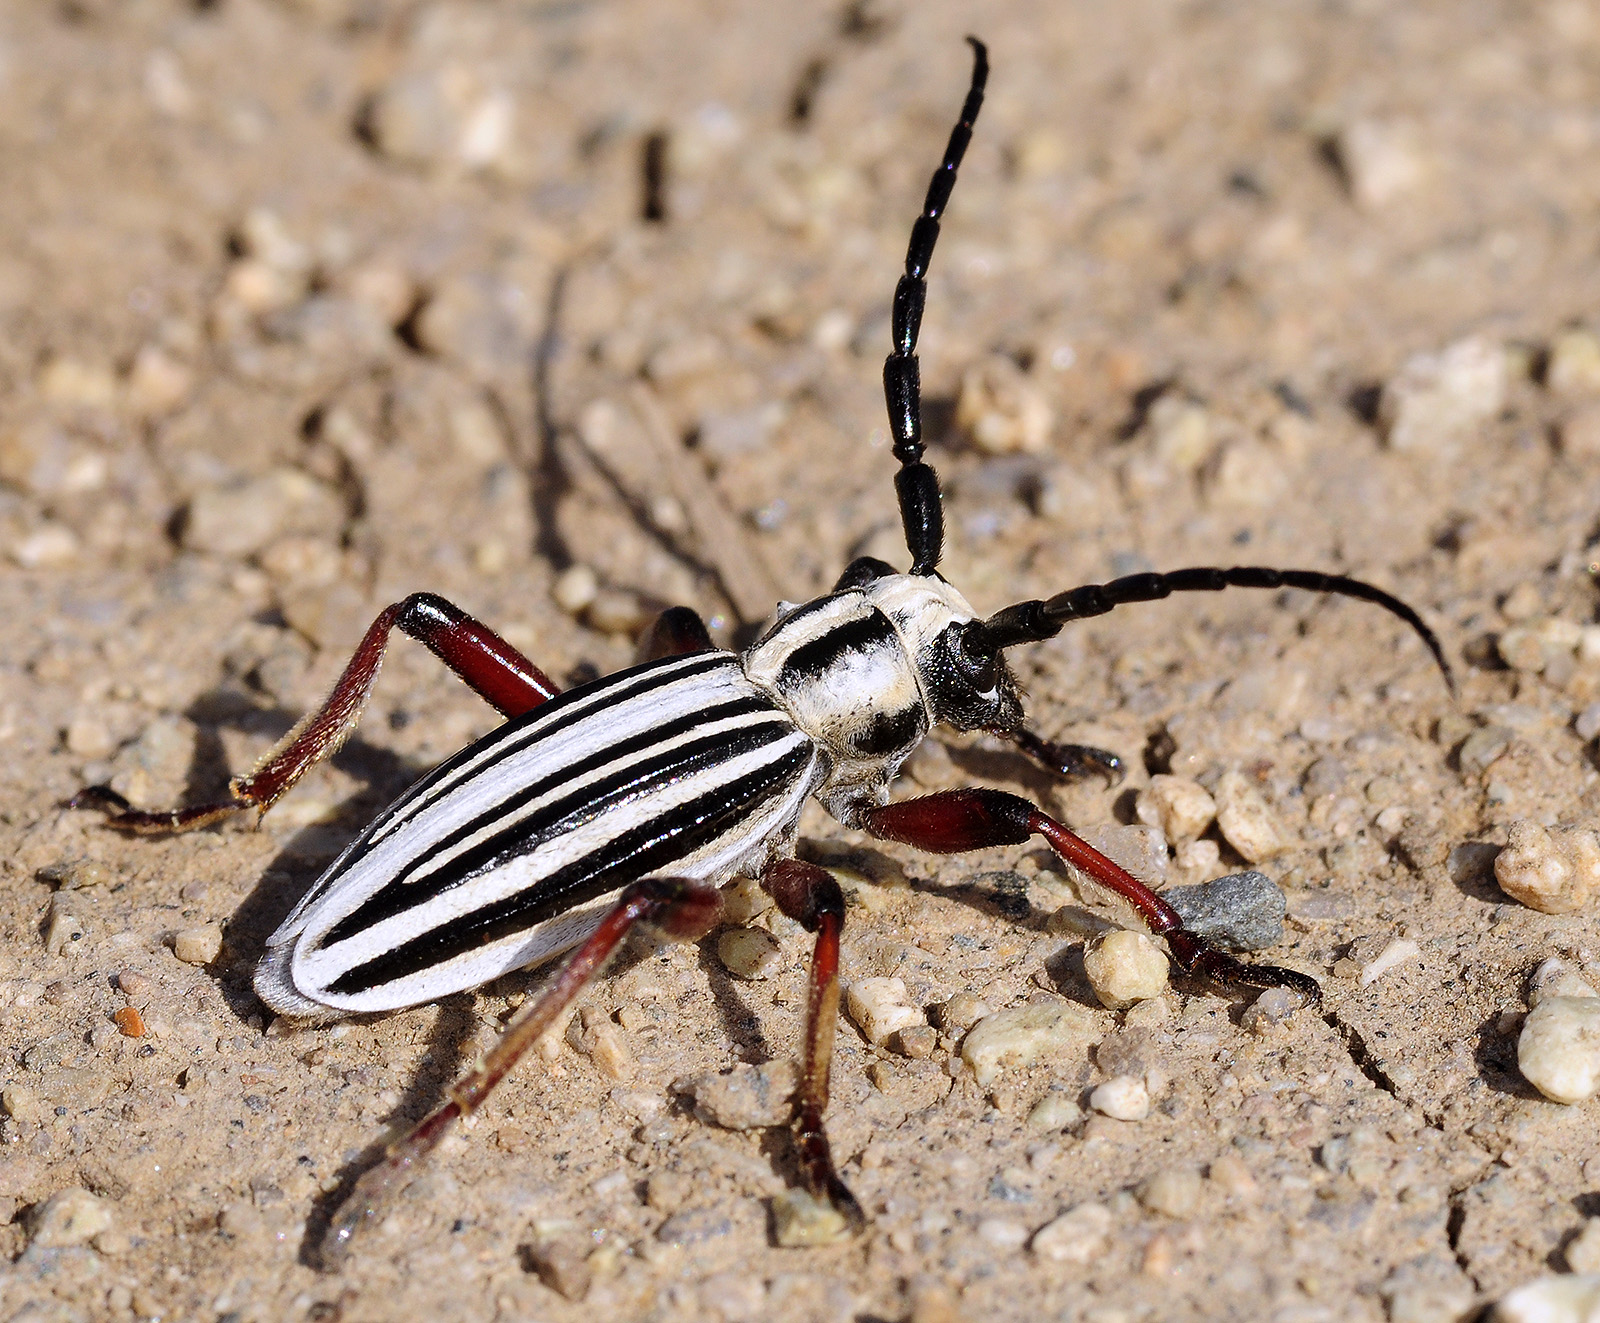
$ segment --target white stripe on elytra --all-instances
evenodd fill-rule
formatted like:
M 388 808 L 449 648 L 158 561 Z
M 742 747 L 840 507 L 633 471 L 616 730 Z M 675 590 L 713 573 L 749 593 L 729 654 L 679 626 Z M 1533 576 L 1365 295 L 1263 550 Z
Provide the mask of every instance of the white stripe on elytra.
M 478 910 L 534 888 L 554 872 L 577 863 L 623 833 L 654 820 L 669 818 L 675 809 L 705 794 L 732 784 L 811 745 L 798 730 L 792 736 L 671 783 L 634 804 L 621 806 L 553 840 L 535 854 L 521 857 L 361 931 L 330 947 L 315 946 L 341 915 L 320 912 L 310 916 L 298 942 L 293 967 L 295 987 L 316 998 L 348 971 L 379 957 L 422 934 L 463 919 Z M 745 843 L 761 840 L 748 820 L 728 834 Z M 352 872 L 350 881 L 357 884 L 360 873 Z

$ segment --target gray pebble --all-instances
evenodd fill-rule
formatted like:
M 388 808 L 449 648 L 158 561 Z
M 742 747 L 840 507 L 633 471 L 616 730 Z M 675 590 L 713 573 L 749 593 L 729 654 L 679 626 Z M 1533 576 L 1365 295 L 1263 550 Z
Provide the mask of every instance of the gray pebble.
M 1161 894 L 1177 910 L 1187 928 L 1224 949 L 1234 951 L 1254 951 L 1274 945 L 1281 939 L 1287 906 L 1283 890 L 1266 875 L 1253 870 L 1220 878 L 1200 885 L 1172 887 Z
M 732 1229 L 732 1223 L 725 1211 L 710 1207 L 683 1210 L 670 1216 L 657 1230 L 657 1238 L 667 1244 L 688 1245 L 699 1244 L 728 1234 Z

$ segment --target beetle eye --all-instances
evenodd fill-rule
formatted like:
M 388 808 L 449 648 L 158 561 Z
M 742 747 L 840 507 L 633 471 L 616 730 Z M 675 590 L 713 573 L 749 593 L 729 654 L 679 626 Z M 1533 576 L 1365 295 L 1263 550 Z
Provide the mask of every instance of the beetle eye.
M 957 647 L 953 650 L 957 665 L 964 679 L 980 692 L 987 692 L 995 688 L 998 680 L 998 652 L 984 647 L 974 647 L 976 630 L 969 629 L 963 633 Z

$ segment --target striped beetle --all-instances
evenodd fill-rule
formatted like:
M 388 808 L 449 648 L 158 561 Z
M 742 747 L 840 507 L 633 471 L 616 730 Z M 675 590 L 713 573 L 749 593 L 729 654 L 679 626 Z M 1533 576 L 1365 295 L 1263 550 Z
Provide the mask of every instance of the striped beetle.
M 532 662 L 467 614 L 435 595 L 417 594 L 379 614 L 328 699 L 214 803 L 161 812 L 136 810 L 102 787 L 77 801 L 111 808 L 110 826 L 143 833 L 187 831 L 245 809 L 264 811 L 352 732 L 372 689 L 393 628 L 422 642 L 508 720 L 425 776 L 354 839 L 270 937 L 254 985 L 273 1012 L 308 1021 L 415 1006 L 571 952 L 539 996 L 518 1012 L 496 1044 L 435 1110 L 358 1181 L 331 1226 L 326 1251 L 335 1258 L 459 1118 L 469 1115 L 597 974 L 631 931 L 642 926 L 681 941 L 710 932 L 721 909 L 719 887 L 737 876 L 757 877 L 782 912 L 815 934 L 801 1076 L 792 1125 L 803 1187 L 852 1230 L 865 1216 L 836 1171 L 823 1125 L 837 1012 L 843 896 L 831 874 L 793 856 L 800 809 L 814 795 L 841 824 L 934 852 L 961 852 L 1042 837 L 1059 856 L 1134 906 L 1187 973 L 1246 988 L 1286 986 L 1315 1003 L 1319 985 L 1298 971 L 1242 963 L 1195 936 L 1158 894 L 1021 797 L 994 789 L 962 789 L 889 803 L 889 783 L 933 726 L 994 732 L 1062 775 L 1120 770 L 1106 751 L 1048 742 L 1028 730 L 1005 649 L 1054 637 L 1068 622 L 1178 592 L 1291 587 L 1363 599 L 1387 609 L 1419 634 L 1450 684 L 1450 672 L 1437 639 L 1411 607 L 1368 583 L 1313 571 L 1238 566 L 1140 574 L 1012 605 L 985 619 L 937 571 L 944 535 L 938 478 L 923 457 L 917 348 L 929 266 L 943 215 L 983 97 L 988 69 L 985 46 L 969 37 L 976 58 L 966 101 L 918 217 L 895 294 L 884 386 L 894 438 L 898 502 L 912 566 L 907 574 L 871 557 L 855 560 L 826 597 L 782 609 L 775 623 L 742 655 L 716 650 L 701 619 L 685 607 L 666 611 L 643 640 L 639 665 L 562 693 Z

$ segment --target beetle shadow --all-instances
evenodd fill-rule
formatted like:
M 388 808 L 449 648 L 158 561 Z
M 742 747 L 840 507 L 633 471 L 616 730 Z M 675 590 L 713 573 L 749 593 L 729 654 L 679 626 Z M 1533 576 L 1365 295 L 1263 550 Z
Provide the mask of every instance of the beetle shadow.
M 697 944 L 697 964 L 707 979 L 714 1003 L 726 1034 L 745 1064 L 762 1064 L 772 1059 L 772 1053 L 759 1018 L 740 993 L 732 977 L 715 954 L 715 934 Z

